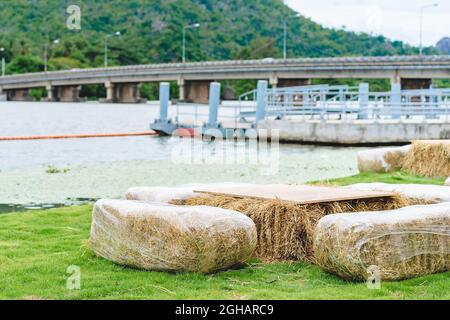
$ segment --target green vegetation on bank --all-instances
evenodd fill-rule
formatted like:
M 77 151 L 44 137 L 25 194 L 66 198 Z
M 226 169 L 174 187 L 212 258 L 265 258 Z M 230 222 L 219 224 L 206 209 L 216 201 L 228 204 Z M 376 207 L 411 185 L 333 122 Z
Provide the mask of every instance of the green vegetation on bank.
M 49 49 L 49 70 L 55 70 L 103 66 L 105 36 L 120 31 L 122 36 L 109 38 L 109 49 L 110 65 L 128 65 L 150 63 L 181 62 L 182 32 L 183 27 L 193 23 L 201 23 L 200 29 L 187 30 L 187 61 L 203 61 L 237 59 L 281 58 L 283 45 L 283 22 L 288 16 L 288 57 L 372 56 L 417 54 L 418 49 L 399 41 L 392 41 L 382 36 L 347 31 L 344 25 L 340 30 L 324 27 L 303 16 L 293 18 L 295 12 L 278 0 L 176 0 L 172 1 L 156 0 L 63 1 L 45 0 L 35 1 L 18 0 L 0 2 L 0 24 L 2 28 L 0 47 L 4 47 L 8 74 L 43 71 L 46 43 Z M 81 9 L 81 30 L 69 30 L 66 26 L 68 5 L 79 5 Z M 230 84 L 239 95 L 249 88 L 248 80 Z M 98 88 L 89 86 L 83 89 L 82 96 L 95 97 L 99 95 Z M 147 98 L 155 98 L 155 89 L 143 88 L 142 95 Z M 382 80 L 376 80 L 375 89 L 384 90 L 389 89 Z M 425 54 L 436 53 L 433 48 L 425 48 Z M 57 45 L 52 42 L 56 39 L 60 40 Z
M 212 275 L 184 274 L 173 274 L 142 271 L 122 267 L 94 256 L 87 245 L 91 220 L 91 206 L 83 206 L 41 211 L 0 215 L 0 299 L 446 299 L 450 299 L 450 273 L 433 275 L 394 283 L 382 283 L 382 290 L 369 290 L 364 283 L 350 283 L 321 271 L 317 266 L 301 263 L 279 263 L 267 264 L 255 261 L 241 268 Z M 362 174 L 355 177 L 333 180 L 335 184 L 375 181 L 441 184 L 441 180 L 412 177 L 404 174 Z M 81 268 L 81 290 L 66 290 L 67 268 L 73 265 Z

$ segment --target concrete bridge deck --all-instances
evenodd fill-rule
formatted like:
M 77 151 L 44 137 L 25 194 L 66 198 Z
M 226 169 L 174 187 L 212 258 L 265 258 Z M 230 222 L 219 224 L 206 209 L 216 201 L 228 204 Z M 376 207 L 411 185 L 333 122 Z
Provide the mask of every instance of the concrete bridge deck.
M 180 100 L 189 100 L 199 102 L 208 102 L 208 85 L 211 81 L 241 79 L 252 79 L 256 80 L 267 79 L 273 87 L 280 87 L 302 85 L 308 84 L 309 79 L 324 78 L 390 79 L 391 83 L 401 83 L 409 89 L 419 89 L 427 87 L 431 84 L 431 79 L 450 79 L 450 56 L 388 56 L 381 57 L 308 58 L 282 60 L 274 59 L 235 61 L 228 61 L 142 65 L 106 68 L 78 69 L 41 73 L 35 73 L 6 76 L 0 78 L 0 91 L 11 91 L 15 93 L 9 95 L 10 99 L 25 99 L 27 90 L 33 88 L 46 88 L 54 94 L 49 95 L 49 100 L 68 101 L 77 100 L 77 89 L 80 85 L 99 84 L 105 84 L 108 90 L 108 101 L 118 101 L 137 102 L 141 101 L 137 94 L 138 85 L 143 82 L 177 81 L 180 88 Z M 59 91 L 61 96 L 55 96 L 55 88 L 65 87 Z M 122 94 L 128 97 L 122 99 Z

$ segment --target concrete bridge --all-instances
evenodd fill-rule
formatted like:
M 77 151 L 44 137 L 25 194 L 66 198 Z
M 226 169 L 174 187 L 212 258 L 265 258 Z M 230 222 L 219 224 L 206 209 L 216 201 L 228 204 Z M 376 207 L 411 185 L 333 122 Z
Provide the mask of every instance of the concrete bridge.
M 88 69 L 80 69 L 41 73 L 24 74 L 0 77 L 0 94 L 6 95 L 8 100 L 22 101 L 30 99 L 28 92 L 32 88 L 47 88 L 47 101 L 56 101 L 73 102 L 80 101 L 79 94 L 80 86 L 94 84 L 104 84 L 107 90 L 106 102 L 137 103 L 142 101 L 139 95 L 139 87 L 141 83 L 148 82 L 175 81 L 179 84 L 181 101 L 202 102 L 208 102 L 209 82 L 224 80 L 250 79 L 257 80 L 266 79 L 274 87 L 289 87 L 309 84 L 311 79 L 353 78 L 358 79 L 390 79 L 392 84 L 401 84 L 403 89 L 418 89 L 429 88 L 433 79 L 450 79 L 450 56 L 390 56 L 384 57 L 309 58 L 281 60 L 271 59 L 239 61 L 204 62 L 180 64 L 160 64 Z

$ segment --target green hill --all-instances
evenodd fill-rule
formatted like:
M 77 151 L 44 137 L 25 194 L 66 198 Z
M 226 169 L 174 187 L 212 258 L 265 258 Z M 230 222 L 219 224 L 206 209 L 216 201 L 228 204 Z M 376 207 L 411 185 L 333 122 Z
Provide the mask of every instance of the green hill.
M 49 70 L 103 66 L 105 35 L 120 31 L 122 37 L 111 37 L 109 41 L 110 65 L 123 65 L 181 61 L 183 26 L 194 23 L 201 23 L 201 27 L 187 32 L 187 61 L 282 57 L 283 35 L 283 18 L 292 16 L 296 13 L 280 0 L 113 0 L 106 1 L 90 0 L 79 1 L 52 0 L 1 0 L 0 5 L 0 47 L 4 47 L 8 66 L 8 73 L 43 71 L 44 44 L 60 38 L 59 44 L 51 46 Z M 384 37 L 325 28 L 301 15 L 288 21 L 288 44 L 289 57 L 310 57 L 333 56 L 413 54 L 417 50 L 399 41 L 390 41 Z M 74 4 L 80 6 L 82 15 L 81 30 L 70 30 L 66 27 L 67 7 Z
M 50 39 L 61 39 L 61 43 L 53 49 L 52 57 L 67 57 L 78 61 L 82 66 L 101 66 L 103 62 L 103 44 L 105 35 L 120 31 L 124 35 L 119 38 L 112 38 L 110 42 L 112 63 L 124 65 L 138 63 L 175 62 L 181 60 L 182 27 L 191 23 L 201 22 L 201 28 L 187 32 L 188 44 L 187 56 L 189 60 L 215 60 L 242 58 L 280 57 L 282 53 L 283 18 L 287 16 L 291 16 L 295 13 L 279 0 L 114 0 L 105 1 L 87 0 L 82 1 L 28 0 L 5 0 L 0 2 L 0 28 L 1 32 L 0 45 L 6 48 L 8 57 L 15 57 L 28 54 L 42 58 L 44 43 Z M 309 57 L 355 55 L 378 55 L 411 54 L 415 50 L 399 41 L 390 41 L 384 37 L 324 28 L 308 19 L 301 17 L 289 20 L 289 53 L 291 57 Z M 80 5 L 82 12 L 81 31 L 69 31 L 65 25 L 67 17 L 66 8 L 72 4 Z

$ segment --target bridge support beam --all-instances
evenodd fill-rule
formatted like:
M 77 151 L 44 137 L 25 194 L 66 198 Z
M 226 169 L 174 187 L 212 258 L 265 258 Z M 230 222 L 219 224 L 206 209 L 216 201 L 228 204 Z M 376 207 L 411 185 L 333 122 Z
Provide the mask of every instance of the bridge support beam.
M 50 85 L 46 87 L 47 93 L 47 101 L 68 102 L 82 102 L 86 100 L 84 99 L 79 97 L 80 89 L 81 91 L 81 86 L 50 86 Z
M 180 89 L 180 98 L 179 96 L 180 101 L 207 104 L 209 100 L 209 96 L 210 82 L 208 81 L 204 81 L 200 80 L 200 81 L 195 80 L 189 81 L 182 79 L 181 78 L 178 82 Z
M 105 103 L 146 103 L 147 100 L 140 97 L 140 83 L 116 83 L 106 82 L 105 85 L 107 93 L 106 99 L 100 99 L 100 102 Z
M 29 89 L 16 89 L 14 90 L 10 90 L 6 91 L 7 99 L 9 101 L 34 101 L 35 99 L 29 95 Z

